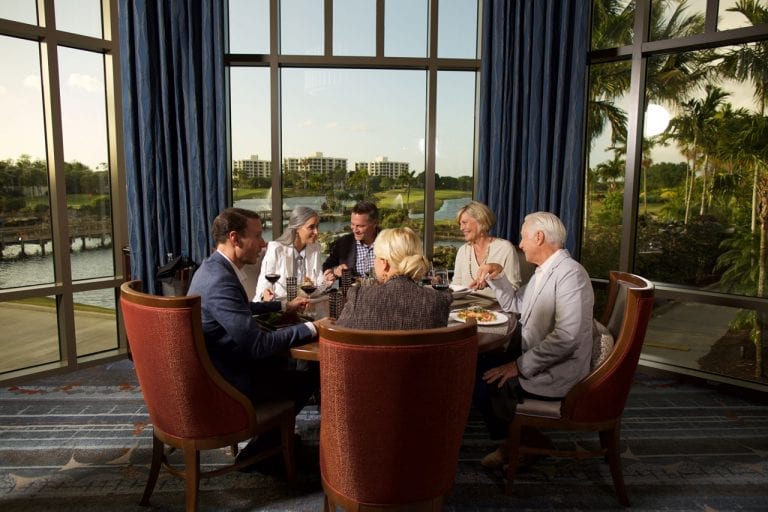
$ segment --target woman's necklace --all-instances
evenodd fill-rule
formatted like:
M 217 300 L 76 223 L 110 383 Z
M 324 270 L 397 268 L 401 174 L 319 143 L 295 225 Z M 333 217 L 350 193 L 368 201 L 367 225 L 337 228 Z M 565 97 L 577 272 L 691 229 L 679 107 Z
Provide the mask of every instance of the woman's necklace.
M 475 253 L 475 260 L 476 258 L 478 268 L 487 262 L 490 251 L 490 246 L 494 239 L 491 237 L 488 242 L 482 262 Z M 475 252 L 474 247 L 475 244 L 471 244 L 468 252 L 469 266 L 469 272 L 470 278 L 474 281 L 475 277 L 472 270 L 472 256 Z

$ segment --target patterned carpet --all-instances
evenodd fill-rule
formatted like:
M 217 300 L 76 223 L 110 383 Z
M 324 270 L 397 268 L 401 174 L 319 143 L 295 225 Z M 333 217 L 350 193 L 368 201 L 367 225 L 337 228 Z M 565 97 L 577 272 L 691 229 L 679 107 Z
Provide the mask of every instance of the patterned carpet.
M 145 409 L 130 361 L 124 361 L 0 389 L 0 510 L 5 512 L 43 510 L 68 511 L 183 511 L 183 490 L 180 481 L 162 472 L 149 509 L 137 505 L 147 477 L 152 440 Z M 622 436 L 624 472 L 633 510 L 690 510 L 711 511 L 768 509 L 768 399 L 761 395 L 640 369 L 625 413 Z M 607 466 L 598 460 L 545 459 L 518 476 L 513 497 L 504 496 L 502 474 L 483 469 L 477 462 L 492 447 L 477 416 L 469 421 L 454 490 L 447 503 L 446 510 L 618 510 Z M 300 484 L 293 490 L 271 476 L 239 473 L 201 482 L 201 511 L 321 511 L 322 501 L 317 464 L 317 436 L 320 418 L 316 407 L 307 407 L 296 421 L 303 440 L 300 458 Z M 590 436 L 552 433 L 554 443 L 564 446 L 591 446 L 597 442 Z M 224 450 L 205 455 L 203 463 L 214 465 L 229 458 Z

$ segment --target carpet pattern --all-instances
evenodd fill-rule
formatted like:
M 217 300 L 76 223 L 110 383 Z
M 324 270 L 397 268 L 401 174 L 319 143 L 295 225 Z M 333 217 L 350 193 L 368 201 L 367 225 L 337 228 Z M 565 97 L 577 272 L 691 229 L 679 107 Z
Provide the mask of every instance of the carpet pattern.
M 162 471 L 148 510 L 139 506 L 151 456 L 151 428 L 131 362 L 121 361 L 0 389 L 0 510 L 5 512 L 42 510 L 79 511 L 180 511 L 184 509 L 182 482 Z M 689 510 L 712 511 L 768 509 L 768 400 L 764 396 L 640 368 L 625 412 L 622 433 L 624 474 L 633 510 Z M 477 462 L 494 447 L 486 436 L 481 420 L 473 414 L 466 430 L 455 487 L 446 504 L 446 510 L 465 511 L 504 510 L 619 510 L 607 465 L 600 460 L 544 459 L 517 477 L 514 496 L 505 496 L 502 473 L 485 470 Z M 200 511 L 297 511 L 322 510 L 322 500 L 317 463 L 317 442 L 320 418 L 317 407 L 307 406 L 297 418 L 297 429 L 303 440 L 299 456 L 300 482 L 295 489 L 268 475 L 237 473 L 201 482 Z M 598 444 L 591 434 L 552 433 L 551 438 L 559 446 L 588 448 Z M 230 459 L 226 449 L 205 453 L 202 464 L 214 466 Z

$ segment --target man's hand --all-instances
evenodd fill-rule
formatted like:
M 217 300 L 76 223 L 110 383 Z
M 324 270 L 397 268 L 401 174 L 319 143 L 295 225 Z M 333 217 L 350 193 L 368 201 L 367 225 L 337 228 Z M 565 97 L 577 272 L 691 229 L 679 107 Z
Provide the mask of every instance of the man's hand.
M 275 295 L 274 291 L 270 289 L 266 289 L 262 292 L 261 299 L 261 300 L 266 302 L 271 301 L 274 299 Z
M 310 301 L 308 297 L 302 297 L 297 297 L 291 301 L 286 304 L 285 309 L 286 312 L 296 312 L 300 313 L 305 310 Z
M 333 274 L 337 277 L 341 277 L 342 273 L 342 271 L 348 269 L 349 267 L 344 263 L 341 264 L 333 268 Z
M 469 288 L 483 290 L 487 285 L 487 280 L 495 279 L 500 274 L 503 272 L 503 267 L 497 263 L 489 263 L 479 266 L 477 279 L 470 284 Z
M 516 361 L 511 362 L 506 364 L 486 371 L 482 377 L 485 382 L 491 384 L 498 381 L 498 387 L 501 388 L 509 380 L 515 377 L 519 376 L 519 372 Z
M 337 276 L 335 274 L 335 269 L 331 268 L 332 269 L 327 269 L 323 274 L 324 280 L 326 284 L 332 284 L 335 280 Z

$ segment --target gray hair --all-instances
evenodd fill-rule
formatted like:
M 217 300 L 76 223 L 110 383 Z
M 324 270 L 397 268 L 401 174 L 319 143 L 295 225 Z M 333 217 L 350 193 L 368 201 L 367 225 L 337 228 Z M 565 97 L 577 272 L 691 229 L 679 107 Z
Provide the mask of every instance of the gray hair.
M 296 206 L 292 211 L 289 218 L 288 224 L 285 230 L 276 240 L 284 245 L 289 246 L 294 243 L 297 229 L 304 225 L 308 221 L 312 218 L 319 218 L 319 214 L 312 208 L 304 206 Z
M 540 211 L 526 215 L 523 225 L 529 233 L 540 231 L 544 233 L 546 242 L 557 246 L 563 248 L 565 244 L 566 236 L 566 230 L 561 220 L 555 215 L 549 212 Z

